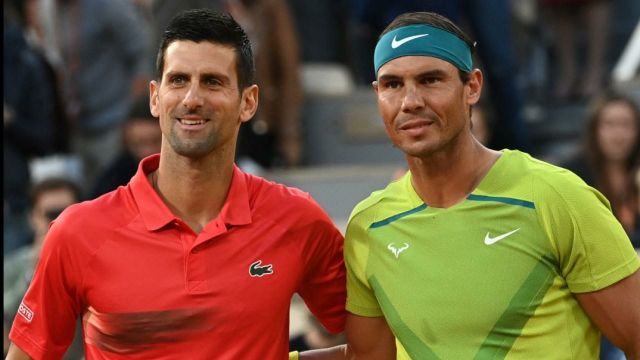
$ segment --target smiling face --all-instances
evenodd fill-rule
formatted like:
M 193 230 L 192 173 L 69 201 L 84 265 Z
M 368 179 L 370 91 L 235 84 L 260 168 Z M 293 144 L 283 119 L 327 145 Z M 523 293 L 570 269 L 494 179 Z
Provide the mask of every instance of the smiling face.
M 166 48 L 161 82 L 152 81 L 150 86 L 151 108 L 152 114 L 160 119 L 160 127 L 163 134 L 162 149 L 168 148 L 179 155 L 191 158 L 199 158 L 217 151 L 234 154 L 238 130 L 241 123 L 249 120 L 256 111 L 258 90 L 255 84 L 243 90 L 238 89 L 236 65 L 236 54 L 234 48 L 205 41 L 198 43 L 191 41 L 174 41 Z
M 377 81 L 373 83 L 378 99 L 378 106 L 383 118 L 386 130 L 394 145 L 410 156 L 423 157 L 430 155 L 454 145 L 461 136 L 470 136 L 469 119 L 469 108 L 479 100 L 482 81 L 482 76 L 479 70 L 472 70 L 468 84 L 462 84 L 457 68 L 448 62 L 436 58 L 424 56 L 406 56 L 389 61 L 380 68 Z

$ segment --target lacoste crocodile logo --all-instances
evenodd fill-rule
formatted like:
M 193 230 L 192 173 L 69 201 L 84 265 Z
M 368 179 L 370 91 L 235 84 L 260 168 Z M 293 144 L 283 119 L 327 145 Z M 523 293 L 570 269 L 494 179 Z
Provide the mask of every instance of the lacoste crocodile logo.
M 394 243 L 390 243 L 387 247 L 395 256 L 397 258 L 399 257 L 400 253 L 401 253 L 408 248 L 409 248 L 409 244 L 408 243 L 404 243 L 404 245 L 400 248 L 396 248 Z
M 260 277 L 273 274 L 272 265 L 272 264 L 261 266 L 261 260 L 258 260 L 250 265 L 249 272 L 252 277 Z

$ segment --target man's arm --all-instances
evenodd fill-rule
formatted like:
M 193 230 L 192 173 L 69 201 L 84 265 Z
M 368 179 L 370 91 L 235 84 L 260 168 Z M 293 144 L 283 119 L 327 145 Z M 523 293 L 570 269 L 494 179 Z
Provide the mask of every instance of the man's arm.
M 346 329 L 347 341 L 351 351 L 356 359 L 379 360 L 396 359 L 396 354 L 395 337 L 391 331 L 384 317 L 365 317 L 348 313 L 346 323 Z
M 575 296 L 586 313 L 608 339 L 624 351 L 628 359 L 640 360 L 640 269 L 632 275 L 608 287 L 597 291 L 585 293 L 574 293 Z
M 12 343 L 9 348 L 8 354 L 7 355 L 6 360 L 30 360 L 32 359 L 29 355 L 14 344 Z
M 396 355 L 395 338 L 388 325 L 384 317 L 363 317 L 348 313 L 346 324 L 346 332 L 348 345 L 339 345 L 334 347 L 303 352 L 299 354 L 299 360 L 352 360 L 356 359 L 377 360 L 385 360 L 396 359 Z

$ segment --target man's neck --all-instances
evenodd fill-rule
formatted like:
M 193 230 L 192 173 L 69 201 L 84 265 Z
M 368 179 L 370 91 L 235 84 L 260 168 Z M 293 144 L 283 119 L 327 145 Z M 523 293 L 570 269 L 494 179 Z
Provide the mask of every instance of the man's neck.
M 218 216 L 225 202 L 233 176 L 233 161 L 219 157 L 209 157 L 195 160 L 172 153 L 161 155 L 159 167 L 155 172 L 150 174 L 152 186 L 173 213 L 189 225 L 198 234 L 210 221 Z
M 469 142 L 423 157 L 406 157 L 412 174 L 412 185 L 417 193 L 425 203 L 432 207 L 447 208 L 456 204 L 465 199 L 479 184 L 499 157 L 501 153 L 486 148 L 471 138 Z

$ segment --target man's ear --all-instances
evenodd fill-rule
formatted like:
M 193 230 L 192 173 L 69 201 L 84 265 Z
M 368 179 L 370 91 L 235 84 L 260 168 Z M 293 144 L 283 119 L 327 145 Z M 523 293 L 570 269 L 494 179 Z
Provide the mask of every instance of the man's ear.
M 149 82 L 149 101 L 150 111 L 152 115 L 153 116 L 157 118 L 159 117 L 159 110 L 158 97 L 159 85 L 157 81 L 153 80 Z
M 483 83 L 483 76 L 482 72 L 478 69 L 474 69 L 470 74 L 469 80 L 465 86 L 467 90 L 467 102 L 469 105 L 473 105 L 477 103 L 480 99 Z
M 258 86 L 254 84 L 246 88 L 242 92 L 241 106 L 240 113 L 240 122 L 245 122 L 250 120 L 255 114 L 257 110 L 259 99 L 259 90 Z

